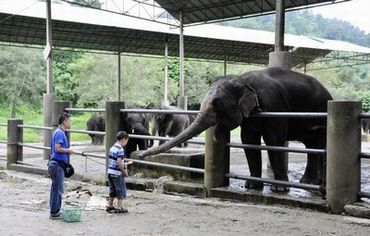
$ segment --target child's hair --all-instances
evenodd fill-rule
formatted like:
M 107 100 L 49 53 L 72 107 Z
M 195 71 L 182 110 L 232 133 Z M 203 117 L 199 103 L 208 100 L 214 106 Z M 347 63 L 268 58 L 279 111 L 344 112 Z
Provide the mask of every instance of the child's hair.
M 116 136 L 118 142 L 119 141 L 123 139 L 128 139 L 129 137 L 127 133 L 128 132 L 123 131 L 119 131 Z
M 64 113 L 59 114 L 58 119 L 58 125 L 60 125 L 67 119 L 71 117 L 72 116 L 68 113 L 66 112 L 62 112 Z

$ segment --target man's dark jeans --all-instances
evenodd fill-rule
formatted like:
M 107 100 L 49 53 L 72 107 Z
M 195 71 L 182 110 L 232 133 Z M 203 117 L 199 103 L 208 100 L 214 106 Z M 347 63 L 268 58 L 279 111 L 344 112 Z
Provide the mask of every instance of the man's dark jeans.
M 49 174 L 51 178 L 52 182 L 50 193 L 50 215 L 52 216 L 56 216 L 60 212 L 62 203 L 62 198 L 64 187 L 64 171 L 62 167 L 56 162 L 54 161 L 50 161 L 48 167 Z

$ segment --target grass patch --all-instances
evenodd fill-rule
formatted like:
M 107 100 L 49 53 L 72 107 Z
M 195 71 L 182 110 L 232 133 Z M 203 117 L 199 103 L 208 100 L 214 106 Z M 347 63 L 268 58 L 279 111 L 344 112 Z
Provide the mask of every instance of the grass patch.
M 43 114 L 41 108 L 38 108 L 26 106 L 19 106 L 17 109 L 16 119 L 23 119 L 23 124 L 28 125 L 43 126 Z M 92 114 L 90 113 L 76 113 L 72 115 L 72 125 L 71 129 L 80 130 L 86 130 L 86 122 Z M 24 137 L 23 135 L 24 142 L 42 142 L 43 138 L 43 130 L 33 129 L 29 128 L 25 128 L 23 131 Z M 7 120 L 11 118 L 11 113 L 9 108 L 0 108 L 0 125 L 7 125 Z M 71 136 L 71 140 L 75 142 L 78 141 L 89 141 L 90 137 L 86 134 L 72 133 Z M 7 127 L 0 126 L 0 141 L 7 141 Z

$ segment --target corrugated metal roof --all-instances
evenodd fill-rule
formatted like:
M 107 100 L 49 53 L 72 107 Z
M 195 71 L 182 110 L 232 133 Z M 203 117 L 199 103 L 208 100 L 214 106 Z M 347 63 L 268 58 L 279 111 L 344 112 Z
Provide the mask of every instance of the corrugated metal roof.
M 102 11 L 60 4 L 53 4 L 52 8 L 53 28 L 53 47 L 62 47 L 108 51 L 118 51 L 130 53 L 164 55 L 164 41 L 168 41 L 169 56 L 178 56 L 179 48 L 178 28 L 169 29 L 169 26 L 153 22 Z M 185 37 L 184 41 L 185 49 L 185 57 L 262 64 L 268 64 L 268 55 L 274 48 L 274 32 L 269 32 L 243 29 L 214 25 L 199 25 L 185 28 Z M 46 3 L 38 3 L 28 9 L 21 12 L 22 15 L 12 15 L 12 13 L 20 11 L 13 5 L 1 5 L 5 1 L 0 1 L 0 8 L 0 41 L 15 43 L 42 45 L 46 45 L 45 25 Z M 294 66 L 303 65 L 304 62 L 308 63 L 318 57 L 324 56 L 333 50 L 357 52 L 362 53 L 370 53 L 370 49 L 344 42 L 305 37 L 286 34 L 285 39 L 285 44 L 292 53 Z
M 276 8 L 276 0 L 156 0 L 157 3 L 174 17 L 179 20 L 181 11 L 183 14 L 183 24 L 190 24 L 200 22 L 207 22 L 216 20 L 234 18 L 244 16 L 250 16 L 274 13 Z M 311 6 L 348 1 L 349 0 L 285 0 L 285 5 L 288 10 L 304 8 Z

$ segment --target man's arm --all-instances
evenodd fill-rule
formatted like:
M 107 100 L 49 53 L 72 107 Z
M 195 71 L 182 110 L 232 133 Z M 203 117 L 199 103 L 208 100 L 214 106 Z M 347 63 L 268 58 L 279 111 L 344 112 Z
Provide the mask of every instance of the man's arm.
M 72 154 L 73 152 L 72 148 L 71 147 L 67 148 L 63 148 L 62 149 L 61 144 L 56 144 L 55 147 L 55 151 L 59 153 L 65 153 Z

